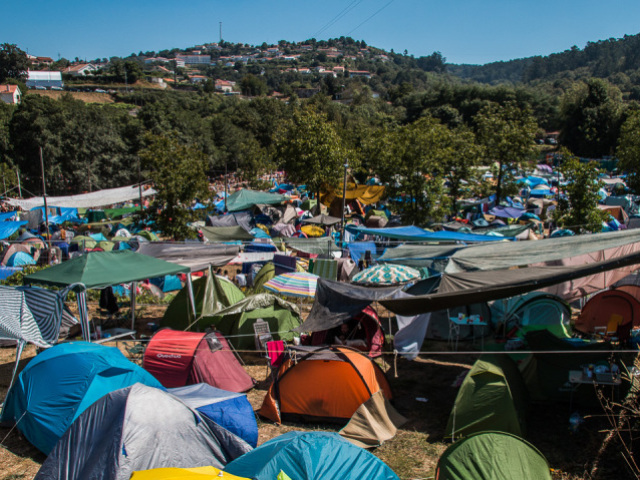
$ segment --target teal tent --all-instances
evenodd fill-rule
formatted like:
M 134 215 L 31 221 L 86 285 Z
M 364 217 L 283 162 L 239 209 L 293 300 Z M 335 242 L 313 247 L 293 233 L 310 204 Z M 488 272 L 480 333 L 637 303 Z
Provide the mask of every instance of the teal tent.
M 439 480 L 506 480 L 525 479 L 548 480 L 552 479 L 548 463 L 544 455 L 528 442 L 514 435 L 506 433 L 489 431 L 472 435 L 448 447 L 438 461 L 435 477 Z
M 249 209 L 257 205 L 276 205 L 284 202 L 289 198 L 283 195 L 257 191 L 246 189 L 242 189 L 227 197 L 227 210 L 230 212 L 235 212 Z
M 491 306 L 491 318 L 494 328 L 499 328 L 506 333 L 516 329 L 516 335 L 523 338 L 528 331 L 547 330 L 560 338 L 569 338 L 570 334 L 571 309 L 569 305 L 556 295 L 540 292 L 532 292 L 527 294 L 495 301 Z
M 279 436 L 227 464 L 224 472 L 243 477 L 259 480 L 273 480 L 283 478 L 278 475 L 282 472 L 289 478 L 297 480 L 333 479 L 348 480 L 398 480 L 397 476 L 385 463 L 369 452 L 348 442 L 335 433 L 327 432 L 308 432 L 292 431 Z

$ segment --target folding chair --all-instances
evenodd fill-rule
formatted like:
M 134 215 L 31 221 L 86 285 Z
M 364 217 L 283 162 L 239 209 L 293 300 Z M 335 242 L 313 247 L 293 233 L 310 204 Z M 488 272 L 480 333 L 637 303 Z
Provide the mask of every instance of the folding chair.
M 258 319 L 253 323 L 254 334 L 254 338 L 256 351 L 260 352 L 265 351 L 266 343 L 273 340 L 269 327 L 268 323 L 262 319 Z

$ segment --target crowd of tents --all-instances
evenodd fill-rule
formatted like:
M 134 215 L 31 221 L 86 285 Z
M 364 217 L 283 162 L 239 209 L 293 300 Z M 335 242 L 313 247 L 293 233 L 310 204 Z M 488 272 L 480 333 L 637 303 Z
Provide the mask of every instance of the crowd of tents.
M 612 342 L 627 347 L 637 344 L 633 328 L 640 326 L 640 281 L 634 273 L 640 260 L 640 233 L 631 226 L 634 202 L 618 206 L 626 213 L 599 233 L 581 236 L 558 234 L 541 240 L 544 220 L 552 203 L 551 173 L 540 166 L 536 174 L 525 178 L 528 200 L 509 199 L 509 205 L 491 205 L 490 199 L 465 206 L 465 216 L 441 225 L 439 232 L 401 224 L 380 201 L 384 187 L 371 185 L 348 188 L 346 198 L 333 191 L 320 196 L 327 210 L 311 211 L 316 201 L 290 185 L 276 185 L 271 193 L 243 189 L 221 199 L 202 221 L 191 226 L 200 235 L 197 241 L 163 242 L 153 226 L 140 224 L 130 216 L 139 206 L 83 211 L 64 202 L 83 203 L 83 198 L 50 200 L 49 233 L 41 236 L 44 209 L 8 212 L 0 226 L 7 243 L 0 272 L 5 278 L 31 262 L 52 265 L 24 276 L 25 287 L 0 287 L 0 338 L 16 342 L 16 366 L 26 342 L 44 349 L 15 378 L 3 405 L 2 421 L 11 423 L 47 457 L 36 478 L 249 478 L 260 479 L 347 478 L 396 479 L 390 468 L 366 450 L 390 440 L 407 420 L 394 407 L 391 386 L 375 358 L 391 352 L 410 360 L 429 351 L 430 342 L 459 340 L 478 350 L 472 338 L 486 338 L 485 350 L 461 382 L 444 434 L 454 442 L 439 459 L 436 478 L 550 478 L 548 462 L 525 438 L 528 405 L 535 401 L 569 401 L 589 406 L 594 400 L 593 389 L 567 388 L 569 372 L 592 364 L 604 369 L 631 364 L 633 357 L 611 356 Z M 121 329 L 135 335 L 135 295 L 141 284 L 156 296 L 175 291 L 155 334 L 145 343 L 141 367 L 131 362 L 117 349 L 99 344 L 110 338 L 90 317 L 86 292 L 128 292 L 132 306 L 131 329 Z M 298 421 L 333 422 L 342 426 L 339 433 L 291 432 L 259 445 L 255 414 L 244 393 L 256 386 L 241 364 L 244 353 L 260 353 L 269 363 L 271 383 L 258 414 L 275 423 Z M 136 199 L 137 190 L 102 193 L 104 205 Z M 78 323 L 83 341 L 59 342 L 59 334 Z M 72 291 L 77 299 L 77 320 L 64 302 Z M 480 319 L 479 328 L 471 324 L 452 324 L 452 319 Z M 348 207 L 347 224 L 340 230 L 343 201 Z M 300 308 L 313 302 L 308 316 Z M 546 355 L 547 350 L 571 354 Z

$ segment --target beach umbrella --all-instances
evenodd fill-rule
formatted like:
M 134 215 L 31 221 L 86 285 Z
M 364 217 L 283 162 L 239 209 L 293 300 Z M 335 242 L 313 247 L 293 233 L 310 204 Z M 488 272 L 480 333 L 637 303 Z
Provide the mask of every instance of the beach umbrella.
M 331 226 L 341 222 L 341 219 L 339 218 L 324 214 L 322 214 L 317 216 L 305 219 L 302 220 L 302 223 L 313 224 L 318 225 Z
M 385 263 L 376 265 L 360 272 L 353 277 L 352 282 L 354 283 L 368 285 L 395 285 L 405 283 L 413 280 L 420 279 L 421 276 L 419 271 L 413 268 L 405 266 Z
M 270 291 L 293 297 L 315 297 L 318 276 L 311 273 L 293 272 L 279 275 L 273 278 L 264 284 L 264 288 Z

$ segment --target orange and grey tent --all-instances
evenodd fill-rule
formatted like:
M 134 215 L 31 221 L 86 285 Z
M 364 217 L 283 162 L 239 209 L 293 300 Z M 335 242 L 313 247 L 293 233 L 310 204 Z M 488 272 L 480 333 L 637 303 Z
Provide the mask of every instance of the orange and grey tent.
M 241 393 L 254 387 L 254 381 L 241 366 L 223 335 L 219 332 L 203 333 L 178 331 L 166 328 L 159 331 L 152 337 L 145 351 L 143 362 L 143 367 L 157 378 L 163 386 L 170 388 L 200 383 L 205 383 L 221 389 Z
M 579 331 L 585 333 L 593 333 L 597 328 L 602 327 L 615 330 L 617 326 L 632 322 L 634 326 L 640 325 L 640 301 L 630 294 L 620 289 L 614 289 L 601 292 L 592 297 L 585 305 L 575 323 L 574 328 Z M 609 327 L 612 322 L 616 324 L 614 327 Z
M 388 401 L 392 399 L 392 392 L 384 373 L 374 361 L 359 351 L 343 346 L 336 347 L 300 347 L 290 348 L 289 358 L 283 362 L 265 398 L 259 414 L 279 424 L 283 420 L 331 421 L 345 424 L 363 403 L 367 401 L 380 390 Z

